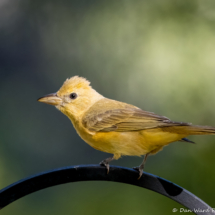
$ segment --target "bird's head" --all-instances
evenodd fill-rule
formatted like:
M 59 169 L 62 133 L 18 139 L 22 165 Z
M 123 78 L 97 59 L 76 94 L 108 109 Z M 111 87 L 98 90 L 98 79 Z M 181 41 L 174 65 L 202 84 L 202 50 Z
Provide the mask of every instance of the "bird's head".
M 84 78 L 76 76 L 75 76 L 71 78 L 66 80 L 60 89 L 55 93 L 49 94 L 38 99 L 39 102 L 42 102 L 48 104 L 53 105 L 72 120 L 73 119 L 75 119 L 85 113 L 96 101 L 97 101 L 104 97 L 97 92 L 90 86 L 90 82 L 88 81 Z

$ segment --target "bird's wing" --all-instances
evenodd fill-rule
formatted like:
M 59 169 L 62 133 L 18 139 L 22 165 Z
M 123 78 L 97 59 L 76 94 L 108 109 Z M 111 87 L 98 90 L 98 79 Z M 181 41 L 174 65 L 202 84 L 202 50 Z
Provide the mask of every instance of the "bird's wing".
M 179 126 L 187 125 L 191 125 L 187 123 L 174 122 L 166 117 L 155 114 L 151 112 L 144 111 L 134 106 L 119 102 L 120 105 L 114 104 L 112 108 L 108 101 L 106 106 L 101 104 L 101 101 L 99 105 L 98 103 L 99 108 L 96 108 L 97 103 L 91 108 L 87 112 L 82 119 L 82 123 L 84 127 L 91 131 L 95 131 L 96 132 L 100 131 L 105 132 L 111 131 L 122 132 L 134 131 L 154 128 L 163 127 L 174 126 L 181 125 Z M 115 102 L 119 103 L 116 100 Z

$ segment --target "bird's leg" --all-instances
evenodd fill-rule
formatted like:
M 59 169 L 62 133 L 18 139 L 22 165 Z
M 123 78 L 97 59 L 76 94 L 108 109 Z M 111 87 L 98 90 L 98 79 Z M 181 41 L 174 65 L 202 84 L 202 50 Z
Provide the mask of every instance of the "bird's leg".
M 144 159 L 140 166 L 138 167 L 136 167 L 132 168 L 138 171 L 139 171 L 139 175 L 138 180 L 140 179 L 143 173 L 144 166 L 146 162 L 147 158 L 149 154 L 148 152 L 144 157 Z
M 107 175 L 109 172 L 109 162 L 110 162 L 115 159 L 114 156 L 109 158 L 108 158 L 99 163 L 101 165 L 106 167 L 107 169 Z

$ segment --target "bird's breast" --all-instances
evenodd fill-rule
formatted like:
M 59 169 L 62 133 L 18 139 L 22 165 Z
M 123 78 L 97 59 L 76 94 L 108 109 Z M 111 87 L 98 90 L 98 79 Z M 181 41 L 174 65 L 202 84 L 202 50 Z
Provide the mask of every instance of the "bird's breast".
M 135 132 L 91 132 L 81 126 L 76 126 L 77 133 L 81 136 L 80 137 L 92 147 L 98 150 L 109 153 L 114 154 L 128 155 L 137 156 L 143 155 L 154 149 L 154 147 L 147 144 L 147 143 L 143 135 L 139 131 Z
M 159 151 L 163 146 L 167 145 L 172 142 L 179 140 L 187 135 L 179 135 L 175 133 L 165 132 L 160 129 L 150 129 L 138 131 L 124 132 L 117 132 L 113 131 L 109 132 L 91 132 L 84 127 L 78 123 L 73 123 L 74 126 L 77 132 L 84 141 L 94 148 L 101 151 L 113 154 L 127 155 L 136 156 L 140 156 L 151 152 L 153 153 Z

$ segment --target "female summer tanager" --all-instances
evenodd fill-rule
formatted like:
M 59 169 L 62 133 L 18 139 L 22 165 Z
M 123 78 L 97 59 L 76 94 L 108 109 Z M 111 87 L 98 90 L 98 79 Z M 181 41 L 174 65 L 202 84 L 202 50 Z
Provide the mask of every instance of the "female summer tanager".
M 74 127 L 81 138 L 94 148 L 101 151 L 113 154 L 113 157 L 104 160 L 99 164 L 106 166 L 108 173 L 109 171 L 109 162 L 124 155 L 135 156 L 145 155 L 144 159 L 140 166 L 136 168 L 139 172 L 139 178 L 141 177 L 146 159 L 148 155 L 157 153 L 159 151 L 165 146 L 173 142 L 178 141 L 192 142 L 185 138 L 187 135 L 194 135 L 215 134 L 215 128 L 207 126 L 194 126 L 189 123 L 177 122 L 172 121 L 166 117 L 158 115 L 154 113 L 142 110 L 139 108 L 129 104 L 113 100 L 106 98 L 93 89 L 85 78 L 74 76 L 73 78 L 67 79 L 57 93 L 47 95 L 38 99 L 38 101 L 53 105 L 68 117 L 71 121 Z

